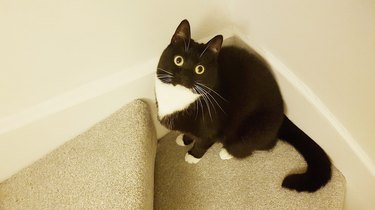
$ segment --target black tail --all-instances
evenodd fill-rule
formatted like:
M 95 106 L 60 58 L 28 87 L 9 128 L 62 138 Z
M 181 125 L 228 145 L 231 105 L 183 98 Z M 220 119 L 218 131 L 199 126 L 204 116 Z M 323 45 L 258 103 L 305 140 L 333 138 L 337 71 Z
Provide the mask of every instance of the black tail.
M 326 185 L 331 178 L 331 162 L 328 156 L 320 146 L 316 143 L 306 134 L 301 130 L 291 121 L 284 115 L 284 120 L 279 132 L 279 138 L 289 143 L 296 148 L 297 151 L 301 153 L 307 163 L 308 167 L 306 172 L 301 174 L 292 174 L 287 176 L 283 181 L 282 186 L 290 189 L 294 189 L 298 191 L 303 191 L 314 192 L 320 188 Z

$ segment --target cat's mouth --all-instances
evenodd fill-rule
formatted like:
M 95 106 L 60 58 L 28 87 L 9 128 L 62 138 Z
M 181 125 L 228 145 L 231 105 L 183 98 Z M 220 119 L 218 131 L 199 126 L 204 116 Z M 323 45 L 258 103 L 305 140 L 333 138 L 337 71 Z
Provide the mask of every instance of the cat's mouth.
M 194 84 L 193 83 L 193 82 L 187 80 L 179 77 L 170 78 L 162 77 L 158 76 L 158 79 L 162 82 L 166 84 L 170 84 L 174 86 L 175 86 L 179 85 L 189 89 L 192 89 Z
M 181 80 L 176 79 L 172 80 L 171 84 L 174 86 L 180 85 L 185 87 L 189 89 L 192 89 L 193 85 L 191 82 L 184 81 L 182 80 Z
M 158 84 L 162 84 L 167 85 L 174 88 L 179 89 L 184 88 L 186 90 L 190 90 L 188 91 L 194 94 L 200 94 L 194 89 L 194 85 L 190 83 L 186 82 L 183 82 L 179 80 L 173 79 L 168 80 L 162 79 L 161 80 L 158 76 L 157 80 L 159 81 Z

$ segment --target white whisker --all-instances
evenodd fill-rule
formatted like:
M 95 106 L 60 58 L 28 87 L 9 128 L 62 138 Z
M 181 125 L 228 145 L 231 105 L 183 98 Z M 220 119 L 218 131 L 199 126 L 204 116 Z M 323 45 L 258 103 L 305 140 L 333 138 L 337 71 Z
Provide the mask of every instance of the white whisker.
M 203 96 L 204 100 L 208 109 L 209 115 L 211 119 L 212 122 L 212 116 L 209 102 L 208 101 L 206 96 L 204 94 Z
M 174 74 L 161 68 L 157 68 L 157 69 L 162 71 L 168 74 L 172 75 Z
M 223 113 L 226 114 L 226 113 L 217 101 L 211 94 L 209 94 L 214 101 Z
M 210 101 L 213 107 L 214 107 L 215 112 L 216 114 L 216 110 L 215 105 L 216 104 L 225 115 L 226 113 L 222 107 L 221 108 L 220 104 L 215 98 L 208 90 L 206 90 L 201 86 L 197 86 L 197 90 L 199 88 L 201 92 L 202 92 L 206 95 L 207 95 L 209 99 L 212 99 Z M 214 105 L 212 101 L 213 100 L 215 102 L 215 103 Z
M 216 104 L 223 112 L 223 113 L 227 114 L 226 113 L 220 105 L 218 101 L 216 100 L 214 96 L 209 93 L 209 92 L 205 90 L 206 94 L 212 99 L 213 99 L 213 100 Z
M 211 96 L 209 92 L 198 86 L 197 88 L 199 88 L 203 94 L 204 97 L 209 101 L 212 106 L 213 110 L 214 108 L 215 113 L 217 113 L 215 106 L 212 101 L 210 97 Z
M 199 112 L 199 107 L 198 103 L 199 97 L 198 99 L 195 103 L 195 108 L 196 112 L 195 117 L 195 121 L 197 119 Z M 192 88 L 196 94 L 199 94 L 195 87 Z
M 203 99 L 203 93 L 200 93 L 202 92 L 198 89 L 199 87 L 195 85 L 193 89 L 199 94 L 202 96 L 197 99 L 197 105 L 199 102 L 200 107 L 202 111 L 202 118 L 204 122 L 204 110 L 203 105 L 201 99 L 202 97 Z
M 159 80 L 165 83 L 170 83 L 172 81 L 173 77 L 172 75 L 164 74 L 158 74 L 156 75 Z
M 197 85 L 197 90 L 198 90 L 202 93 L 201 96 L 203 97 L 203 101 L 204 100 L 208 110 L 210 118 L 212 119 L 210 120 L 213 120 L 212 117 L 210 105 L 210 100 L 205 93 L 203 89 L 198 86 Z
M 201 83 L 197 82 L 197 85 L 202 86 L 200 87 L 206 88 L 214 93 L 222 99 L 227 102 L 230 102 L 228 100 L 223 97 L 218 93 L 214 90 Z
M 161 78 L 173 78 L 173 76 L 169 75 L 159 75 L 156 77 Z
M 201 98 L 198 98 L 198 101 L 202 111 L 202 116 L 204 122 L 204 112 L 203 105 L 201 101 Z

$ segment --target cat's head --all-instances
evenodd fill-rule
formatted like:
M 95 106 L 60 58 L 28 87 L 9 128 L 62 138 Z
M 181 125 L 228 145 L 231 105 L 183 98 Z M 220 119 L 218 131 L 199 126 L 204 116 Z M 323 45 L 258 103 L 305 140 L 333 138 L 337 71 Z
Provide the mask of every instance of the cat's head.
M 190 28 L 189 22 L 187 20 L 183 20 L 177 28 L 172 38 L 170 43 L 163 52 L 159 61 L 157 71 L 157 78 L 164 83 L 174 85 L 174 86 L 179 85 L 183 86 L 195 92 L 199 92 L 200 89 L 205 86 L 212 90 L 217 85 L 218 70 L 218 56 L 222 45 L 223 39 L 222 35 L 217 35 L 205 44 L 198 43 L 191 39 Z

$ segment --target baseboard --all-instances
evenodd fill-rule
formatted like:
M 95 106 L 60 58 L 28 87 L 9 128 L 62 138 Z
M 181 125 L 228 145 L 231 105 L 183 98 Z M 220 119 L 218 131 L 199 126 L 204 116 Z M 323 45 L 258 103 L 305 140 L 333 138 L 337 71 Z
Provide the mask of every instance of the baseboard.
M 154 71 L 158 58 L 156 57 L 142 64 L 107 77 L 93 81 L 78 88 L 55 97 L 14 115 L 0 120 L 0 182 L 9 177 L 24 167 L 30 164 L 67 141 L 90 127 L 135 98 L 144 98 L 150 104 L 159 138 L 168 131 L 158 124 L 156 118 L 156 110 L 154 104 Z M 270 52 L 257 46 L 256 42 L 244 33 L 234 28 L 227 28 L 220 32 L 226 37 L 231 37 L 224 43 L 237 44 L 243 46 L 250 46 L 266 59 L 272 67 L 281 89 L 287 106 L 288 116 L 306 132 L 320 145 L 327 151 L 335 165 L 344 175 L 347 181 L 347 194 L 346 209 L 360 208 L 364 209 L 369 208 L 372 197 L 375 193 L 375 167 L 366 154 L 350 134 L 311 90 L 288 68 Z M 199 41 L 206 41 L 213 36 L 209 36 Z

